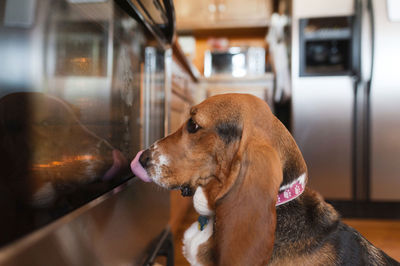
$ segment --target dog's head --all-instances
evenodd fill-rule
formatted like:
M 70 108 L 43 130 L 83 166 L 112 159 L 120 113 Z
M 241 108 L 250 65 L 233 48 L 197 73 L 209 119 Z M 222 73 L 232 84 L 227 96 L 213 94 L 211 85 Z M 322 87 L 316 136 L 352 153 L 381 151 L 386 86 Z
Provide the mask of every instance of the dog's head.
M 228 182 L 235 182 L 235 178 L 230 179 L 231 172 L 243 162 L 244 156 L 253 151 L 252 145 L 265 145 L 278 160 L 274 167 L 280 166 L 283 178 L 275 181 L 282 185 L 288 184 L 300 175 L 306 172 L 306 166 L 296 144 L 288 131 L 271 112 L 267 104 L 258 98 L 247 94 L 225 94 L 212 97 L 191 108 L 190 117 L 185 124 L 174 133 L 165 138 L 158 141 L 142 154 L 140 161 L 145 167 L 151 179 L 159 185 L 169 189 L 180 188 L 184 186 L 194 189 L 200 185 L 205 186 L 213 180 L 221 184 L 221 189 L 226 186 Z M 269 162 L 268 158 L 263 157 L 258 160 L 261 166 Z
M 218 252 L 218 261 L 225 265 L 230 261 L 244 262 L 240 265 L 252 265 L 260 263 L 271 255 L 276 221 L 275 206 L 279 188 L 289 183 L 307 171 L 302 155 L 290 134 L 271 112 L 267 104 L 259 98 L 244 94 L 225 94 L 212 97 L 192 108 L 187 122 L 173 134 L 155 143 L 141 155 L 140 160 L 150 178 L 159 185 L 169 189 L 180 188 L 187 194 L 201 186 L 205 192 L 209 206 L 216 214 L 216 233 Z M 246 246 L 252 246 L 251 252 Z M 259 257 L 261 261 L 254 259 Z

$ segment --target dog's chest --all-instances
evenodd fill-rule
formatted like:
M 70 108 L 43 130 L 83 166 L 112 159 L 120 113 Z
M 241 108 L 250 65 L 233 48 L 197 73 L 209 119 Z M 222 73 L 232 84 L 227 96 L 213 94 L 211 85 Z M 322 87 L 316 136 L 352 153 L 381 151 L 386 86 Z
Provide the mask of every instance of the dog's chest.
M 203 217 L 194 223 L 186 230 L 184 234 L 183 245 L 183 253 L 185 257 L 190 263 L 192 265 L 201 265 L 199 258 L 199 248 L 202 244 L 206 243 L 213 233 L 214 213 L 208 206 L 208 202 L 206 197 L 201 187 L 198 187 L 193 197 L 193 201 L 194 207 L 198 213 Z M 203 221 L 206 219 L 206 222 Z

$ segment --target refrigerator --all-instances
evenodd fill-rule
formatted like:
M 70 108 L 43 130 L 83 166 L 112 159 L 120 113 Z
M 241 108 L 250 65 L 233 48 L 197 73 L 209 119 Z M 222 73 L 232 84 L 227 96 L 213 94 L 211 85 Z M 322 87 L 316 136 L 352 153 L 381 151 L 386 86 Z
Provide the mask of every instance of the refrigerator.
M 367 217 L 400 217 L 400 117 L 400 79 L 398 63 L 400 59 L 400 3 L 395 0 L 338 0 L 334 1 L 292 0 L 292 48 L 291 52 L 292 68 L 292 122 L 293 134 L 307 162 L 309 174 L 309 186 L 319 192 L 346 216 Z

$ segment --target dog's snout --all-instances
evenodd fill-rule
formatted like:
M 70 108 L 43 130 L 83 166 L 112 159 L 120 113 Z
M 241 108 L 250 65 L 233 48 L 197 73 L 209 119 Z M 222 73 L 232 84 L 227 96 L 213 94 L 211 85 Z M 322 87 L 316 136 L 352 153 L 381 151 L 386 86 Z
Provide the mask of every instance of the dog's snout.
M 139 161 L 143 168 L 146 168 L 148 165 L 148 163 L 150 159 L 150 150 L 148 149 L 144 151 L 141 155 L 139 159 Z

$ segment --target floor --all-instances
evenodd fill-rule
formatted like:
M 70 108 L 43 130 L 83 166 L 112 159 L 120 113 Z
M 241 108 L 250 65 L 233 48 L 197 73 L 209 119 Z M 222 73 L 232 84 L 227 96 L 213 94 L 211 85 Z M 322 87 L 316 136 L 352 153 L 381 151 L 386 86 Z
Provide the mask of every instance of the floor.
M 400 220 L 377 220 L 355 219 L 344 219 L 343 221 L 356 229 L 373 244 L 381 249 L 390 256 L 400 262 Z M 174 240 L 175 250 L 175 266 L 189 266 L 189 264 L 183 256 L 182 253 L 182 239 L 184 231 L 195 221 L 196 221 L 198 216 L 194 209 L 190 208 L 183 221 Z
M 374 220 L 352 219 L 344 219 L 343 221 L 357 230 L 367 239 L 373 244 L 377 247 L 381 249 L 390 256 L 400 262 L 400 220 Z

